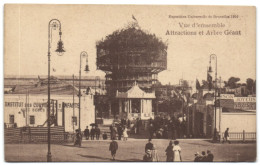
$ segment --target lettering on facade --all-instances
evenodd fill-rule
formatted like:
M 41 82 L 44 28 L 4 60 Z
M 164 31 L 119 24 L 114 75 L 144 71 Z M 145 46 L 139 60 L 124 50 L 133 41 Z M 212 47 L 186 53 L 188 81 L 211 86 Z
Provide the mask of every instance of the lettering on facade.
M 250 102 L 235 102 L 234 105 L 235 110 L 236 109 L 249 110 L 256 110 L 256 103 Z
M 234 99 L 234 94 L 221 94 L 220 99 Z
M 234 100 L 234 102 L 256 102 L 256 97 L 235 97 Z
M 24 106 L 23 102 L 5 102 L 5 107 L 23 107 Z

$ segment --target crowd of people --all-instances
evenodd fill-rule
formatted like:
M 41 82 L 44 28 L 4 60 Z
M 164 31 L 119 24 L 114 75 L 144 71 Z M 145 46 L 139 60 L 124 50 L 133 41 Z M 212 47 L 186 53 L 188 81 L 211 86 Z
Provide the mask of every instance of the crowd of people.
M 213 162 L 214 156 L 209 149 L 208 151 L 207 149 L 207 155 L 205 151 L 202 151 L 201 154 L 199 152 L 195 153 L 195 157 L 194 162 Z
M 128 138 L 128 130 L 127 126 L 121 123 L 116 125 L 114 124 L 113 123 L 110 127 L 110 133 L 111 139 L 117 140 L 115 139 L 121 140 L 123 136 L 123 139 L 125 142 Z
M 179 145 L 179 141 L 175 140 L 177 141 L 173 141 L 175 142 L 170 141 L 168 146 L 167 147 L 165 151 L 166 153 L 166 161 L 169 162 L 180 162 L 182 161 L 181 152 L 181 147 Z M 160 160 L 155 146 L 152 142 L 151 143 L 152 139 L 149 139 L 149 140 L 145 147 L 145 153 L 143 157 L 143 161 L 148 162 L 159 162 Z
M 96 126 L 91 126 L 93 127 L 89 130 L 88 126 L 86 126 L 86 129 L 84 131 L 84 135 L 87 141 L 88 139 L 89 141 L 89 137 L 92 141 L 93 140 L 96 138 L 96 140 L 99 140 L 101 132 L 99 127 L 97 126 L 99 125 L 94 125 Z
M 159 117 L 155 117 L 155 119 L 149 119 L 149 128 L 148 126 L 149 132 L 149 137 L 151 138 L 155 138 L 162 139 L 160 138 L 166 139 L 170 139 L 185 138 L 186 136 L 186 124 L 185 120 L 181 121 L 178 119 L 174 117 L 170 118 L 171 117 L 163 117 L 157 116 Z
M 143 161 L 148 162 L 157 162 L 161 161 L 158 155 L 156 147 L 152 142 L 152 138 L 163 138 L 167 139 L 169 138 L 175 141 L 170 140 L 169 145 L 165 148 L 166 156 L 166 162 L 182 162 L 181 152 L 181 148 L 176 138 L 185 137 L 185 121 L 181 122 L 174 118 L 157 117 L 154 119 L 149 119 L 148 123 L 149 137 L 150 135 L 148 142 L 145 146 L 145 153 L 143 157 Z M 109 129 L 110 129 L 111 142 L 109 146 L 109 151 L 111 152 L 112 160 L 115 160 L 116 152 L 119 148 L 118 144 L 115 140 L 122 140 L 126 141 L 128 137 L 128 130 L 134 131 L 132 133 L 138 134 L 143 127 L 142 121 L 137 118 L 137 119 L 131 122 L 121 118 L 121 122 L 112 124 Z M 88 125 L 82 134 L 79 130 L 76 130 L 76 136 L 75 134 L 76 139 L 74 143 L 75 147 L 77 145 L 81 146 L 82 136 L 83 133 L 86 139 L 86 140 L 93 139 L 99 140 L 101 132 L 98 125 L 93 125 L 89 131 Z M 215 156 L 208 149 L 207 152 L 203 151 L 202 150 L 201 155 L 198 151 L 195 155 L 194 162 L 212 162 Z M 228 128 L 225 133 L 224 137 L 228 142 L 229 133 L 228 135 Z M 106 131 L 103 134 L 103 138 L 105 141 L 108 137 Z

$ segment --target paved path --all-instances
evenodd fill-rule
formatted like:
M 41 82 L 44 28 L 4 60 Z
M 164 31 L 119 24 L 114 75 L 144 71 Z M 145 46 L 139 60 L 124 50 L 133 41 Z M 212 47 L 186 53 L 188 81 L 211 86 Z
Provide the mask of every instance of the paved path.
M 255 161 L 256 155 L 256 143 L 240 144 L 238 143 L 234 144 L 224 144 L 210 143 L 209 141 L 200 139 L 180 139 L 180 145 L 182 149 L 182 155 L 183 161 L 193 161 L 194 157 L 194 153 L 198 151 L 202 151 L 211 150 L 215 157 L 213 161 Z M 55 144 L 51 145 L 51 149 L 52 157 L 53 161 L 61 162 L 65 162 L 69 161 L 72 162 L 76 161 L 80 162 L 93 161 L 103 161 L 101 162 L 111 161 L 111 157 L 108 148 L 110 140 L 104 141 L 105 140 L 97 141 L 86 141 L 84 140 L 81 148 L 77 147 L 74 147 L 72 143 L 67 144 L 63 145 L 59 145 Z M 32 161 L 36 162 L 41 161 L 46 161 L 47 148 L 47 144 L 5 144 L 5 161 Z M 118 141 L 119 149 L 116 157 L 117 161 L 141 161 L 144 153 L 144 147 L 147 141 L 143 139 L 130 139 L 127 141 Z M 159 156 L 161 161 L 165 161 L 166 157 L 164 152 L 170 140 L 160 139 L 152 140 L 158 151 Z

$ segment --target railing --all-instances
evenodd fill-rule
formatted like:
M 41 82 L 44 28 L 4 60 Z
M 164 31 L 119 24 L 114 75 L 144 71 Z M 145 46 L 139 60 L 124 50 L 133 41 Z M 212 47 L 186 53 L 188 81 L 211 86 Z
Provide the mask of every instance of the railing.
M 32 143 L 43 142 L 47 142 L 47 135 L 48 137 L 47 131 L 47 127 L 20 127 L 18 128 L 5 128 L 4 132 L 5 142 L 6 143 L 21 143 L 19 142 L 26 143 Z M 67 141 L 69 137 L 68 138 L 68 133 L 64 132 L 64 127 L 57 126 L 59 127 L 51 127 L 51 142 L 54 143 L 63 143 Z
M 248 132 L 242 131 L 244 132 L 230 132 L 229 135 L 229 140 L 232 141 L 244 141 L 242 142 L 249 141 L 256 141 L 256 132 Z M 224 137 L 224 133 L 222 133 L 222 137 Z

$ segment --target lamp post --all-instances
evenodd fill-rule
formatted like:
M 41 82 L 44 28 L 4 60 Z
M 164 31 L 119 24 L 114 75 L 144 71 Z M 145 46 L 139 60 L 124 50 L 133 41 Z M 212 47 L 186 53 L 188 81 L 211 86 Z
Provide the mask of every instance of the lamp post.
M 52 156 L 50 150 L 51 135 L 50 134 L 50 125 L 51 125 L 50 120 L 51 116 L 50 118 L 50 66 L 51 46 L 52 30 L 56 30 L 56 28 L 59 28 L 59 34 L 60 38 L 58 42 L 57 49 L 55 51 L 61 56 L 66 51 L 63 48 L 63 42 L 61 40 L 61 34 L 62 36 L 61 28 L 61 24 L 59 20 L 57 19 L 53 19 L 49 21 L 48 28 L 48 102 L 47 113 L 48 117 L 47 121 L 48 125 L 48 147 L 47 158 L 47 162 L 51 162 L 52 160 Z
M 214 106 L 215 121 L 214 128 L 214 135 L 213 140 L 216 141 L 217 139 L 217 134 L 216 119 L 216 114 L 217 106 L 216 102 L 217 88 L 217 55 L 213 54 L 211 54 L 210 57 L 210 69 L 211 67 L 211 60 L 215 59 L 215 65 L 216 63 L 215 68 L 215 90 L 214 97 L 215 101 Z M 211 71 L 212 73 L 212 70 Z
M 85 71 L 89 71 L 88 66 L 88 57 L 87 57 L 88 55 L 86 51 L 82 51 L 80 54 L 80 62 L 79 77 L 79 132 L 81 132 L 81 124 L 80 126 L 81 122 L 81 61 L 82 57 L 86 57 L 87 61 L 86 59 L 86 64 Z

